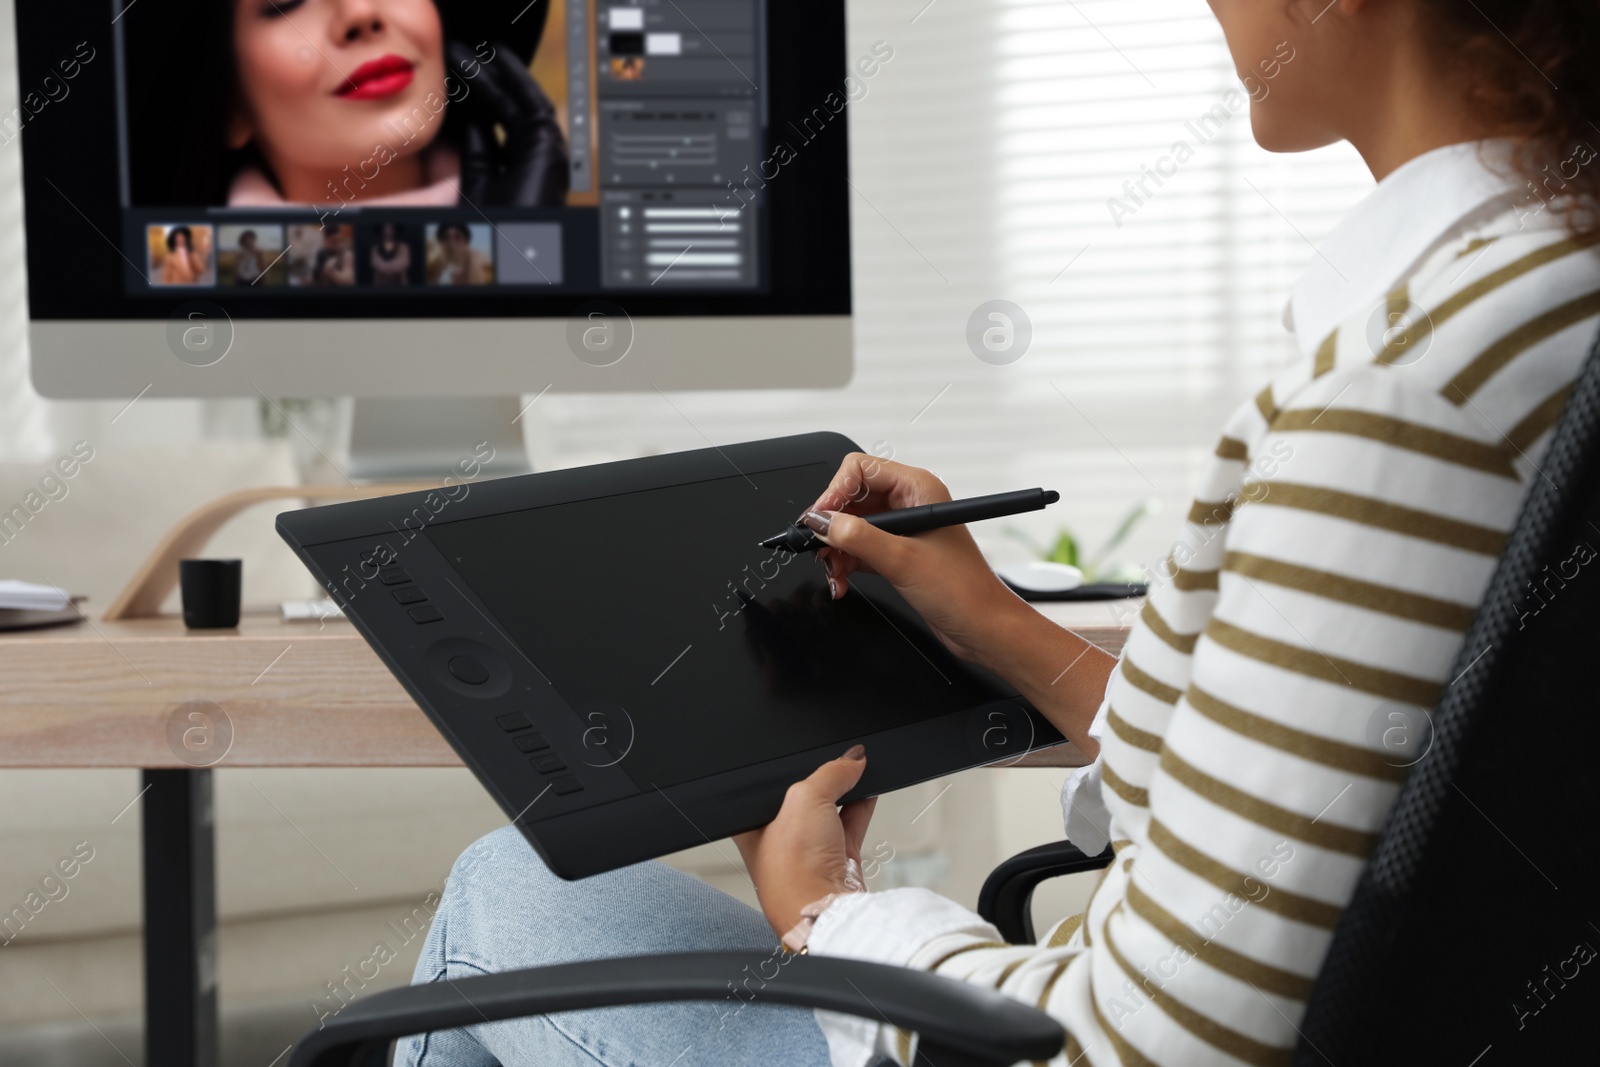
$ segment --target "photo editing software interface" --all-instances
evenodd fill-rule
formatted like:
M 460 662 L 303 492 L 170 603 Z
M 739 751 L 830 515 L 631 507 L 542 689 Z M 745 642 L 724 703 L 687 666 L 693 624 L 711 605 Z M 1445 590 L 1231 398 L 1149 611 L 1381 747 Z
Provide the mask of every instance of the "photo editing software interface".
M 232 102 L 210 108 L 214 121 L 150 114 L 131 87 L 174 62 L 170 24 L 133 9 L 117 25 L 121 200 L 129 296 L 171 294 L 175 287 L 296 296 L 408 287 L 423 299 L 447 299 L 452 292 L 764 291 L 768 283 L 758 196 L 735 182 L 759 161 L 766 139 L 764 0 L 540 0 L 513 24 L 472 25 L 470 15 L 454 21 L 428 0 L 392 5 L 359 36 L 327 48 L 327 27 L 307 22 L 312 4 L 265 0 L 259 12 L 250 4 L 235 4 L 231 62 L 215 64 L 217 87 L 197 74 L 192 91 Z

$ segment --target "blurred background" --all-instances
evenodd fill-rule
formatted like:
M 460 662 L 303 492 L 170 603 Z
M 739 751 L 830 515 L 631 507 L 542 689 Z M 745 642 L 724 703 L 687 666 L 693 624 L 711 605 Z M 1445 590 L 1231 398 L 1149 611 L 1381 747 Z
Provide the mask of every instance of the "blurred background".
M 1189 486 L 1229 412 L 1294 356 L 1280 319 L 1289 287 L 1333 222 L 1370 187 L 1370 177 L 1347 147 L 1273 158 L 1253 145 L 1242 87 L 1203 0 L 877 0 L 852 7 L 850 56 L 893 53 L 851 106 L 856 352 L 855 381 L 839 390 L 541 397 L 522 421 L 535 467 L 546 469 L 820 429 L 840 430 L 877 453 L 936 470 L 959 497 L 1039 484 L 1062 492 L 1058 507 L 984 530 L 982 545 L 996 563 L 1051 551 L 1066 530 L 1108 577 L 1157 562 L 1187 505 Z M 217 770 L 221 990 L 229 1067 L 267 1067 L 316 1017 L 336 984 L 383 940 L 400 952 L 362 992 L 407 981 L 421 940 L 398 936 L 465 846 L 505 820 L 465 770 L 228 770 Z M 126 402 L 45 402 L 29 386 L 18 157 L 16 138 L 0 148 L 0 500 L 19 498 L 44 464 L 89 437 L 97 457 L 17 542 L 0 547 L 0 576 L 54 582 L 88 595 L 91 616 L 105 606 L 167 527 L 192 506 L 231 487 L 337 480 L 347 400 L 142 400 L 118 416 Z M 0 771 L 0 903 L 8 909 L 81 840 L 94 852 L 68 892 L 0 951 L 0 1063 L 84 1066 L 140 1062 L 138 820 L 136 771 Z M 894 854 L 879 883 L 929 885 L 971 905 L 986 870 L 1007 854 L 1060 836 L 1059 770 L 978 770 L 886 798 L 871 836 Z M 313 595 L 313 584 L 271 530 L 272 506 L 244 513 L 221 533 L 210 554 L 245 557 L 247 605 Z M 1032 328 L 1022 359 L 1001 367 L 976 359 L 965 338 L 973 310 L 995 298 L 1020 306 Z M 727 843 L 678 856 L 674 861 L 747 900 L 748 885 Z M 1035 907 L 1049 921 L 1082 906 L 1094 876 L 1047 885 Z M 11 1 L 0 0 L 0 107 L 17 102 Z M 1139 517 L 1110 551 L 1100 552 L 1132 515 Z

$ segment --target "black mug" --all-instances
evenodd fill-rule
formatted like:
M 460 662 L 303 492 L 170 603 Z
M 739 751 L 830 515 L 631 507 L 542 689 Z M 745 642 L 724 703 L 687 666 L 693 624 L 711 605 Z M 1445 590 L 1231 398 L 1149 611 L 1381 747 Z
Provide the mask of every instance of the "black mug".
M 188 559 L 180 561 L 180 576 L 181 596 L 185 626 L 191 629 L 235 628 L 239 624 L 242 586 L 242 561 L 238 559 Z

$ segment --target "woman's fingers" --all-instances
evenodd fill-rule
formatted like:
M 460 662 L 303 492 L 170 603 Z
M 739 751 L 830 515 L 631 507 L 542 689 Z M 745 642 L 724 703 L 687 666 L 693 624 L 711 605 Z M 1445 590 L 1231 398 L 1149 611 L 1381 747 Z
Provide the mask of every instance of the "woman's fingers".
M 900 508 L 951 499 L 942 481 L 930 472 L 857 451 L 846 456 L 827 488 L 810 510 L 848 510 L 860 513 L 870 513 L 887 508 Z
M 818 556 L 828 574 L 831 594 L 836 600 L 848 591 L 850 574 L 859 572 L 887 574 L 882 568 L 885 553 L 897 551 L 890 542 L 877 540 L 869 533 L 851 537 L 849 544 L 827 535 L 815 517 L 828 521 L 839 515 L 850 525 L 854 515 L 868 515 L 888 509 L 910 507 L 952 499 L 946 486 L 931 472 L 860 452 L 847 454 L 827 489 L 801 519 L 832 547 L 819 550 Z M 865 551 L 857 552 L 850 546 L 858 542 Z
M 801 790 L 813 799 L 825 799 L 831 804 L 837 804 L 840 798 L 858 783 L 865 769 L 865 746 L 855 745 L 843 755 L 822 765 L 806 779 L 791 788 L 791 794 L 796 790 Z
M 841 811 L 841 819 L 844 831 L 846 853 L 847 857 L 860 863 L 862 846 L 876 805 L 876 796 L 846 804 Z
M 476 87 L 481 93 L 490 111 L 510 136 L 519 122 L 526 121 L 518 101 L 519 88 L 515 72 L 505 70 L 505 55 L 515 57 L 515 52 L 496 43 L 494 58 L 479 65 L 479 79 Z
M 493 76 L 503 91 L 511 98 L 518 108 L 520 120 L 524 122 L 553 115 L 553 106 L 546 95 L 533 77 L 528 66 L 521 61 L 514 49 L 502 42 L 496 41 L 493 46 L 495 50 L 494 58 L 484 66 L 494 68 Z
M 851 557 L 897 584 L 909 579 L 908 569 L 914 546 L 910 539 L 886 533 L 855 514 L 836 512 L 808 512 L 804 520 L 813 533 L 831 548 Z M 835 578 L 836 585 L 841 579 Z
M 815 506 L 829 510 L 839 510 L 849 507 L 865 509 L 874 493 L 886 497 L 893 491 L 896 481 L 882 459 L 857 452 L 847 455 L 825 491 L 819 498 Z M 888 505 L 876 500 L 874 511 Z
M 875 573 L 872 567 L 863 561 L 839 549 L 824 546 L 815 552 L 818 562 L 827 576 L 840 583 L 847 583 L 848 578 L 855 573 Z

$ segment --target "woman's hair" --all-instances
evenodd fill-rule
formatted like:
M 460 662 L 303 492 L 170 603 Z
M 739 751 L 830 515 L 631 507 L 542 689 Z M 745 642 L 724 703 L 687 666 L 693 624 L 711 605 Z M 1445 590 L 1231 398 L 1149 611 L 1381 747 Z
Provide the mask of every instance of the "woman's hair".
M 169 230 L 165 238 L 165 242 L 169 251 L 176 251 L 177 239 L 180 235 L 184 238 L 185 246 L 193 252 L 194 244 L 192 232 L 187 225 L 178 225 Z
M 446 233 L 453 231 L 459 233 L 463 239 L 470 243 L 471 239 L 470 231 L 466 225 L 458 222 L 445 222 L 439 224 L 436 233 L 437 240 L 442 241 Z
M 245 163 L 260 160 L 253 148 L 237 151 L 226 148 L 225 137 L 235 98 L 233 0 L 168 0 L 158 5 L 137 5 L 128 12 L 125 29 L 132 69 L 125 81 L 132 199 L 135 204 L 225 204 L 230 177 Z M 175 42 L 182 62 L 170 59 Z
M 1600 4 L 1578 0 L 1420 0 L 1426 12 L 1441 30 L 1459 68 L 1468 71 L 1472 105 L 1510 136 L 1515 144 L 1512 161 L 1516 174 L 1530 184 L 1529 194 L 1546 203 L 1565 198 L 1566 223 L 1575 231 L 1600 231 L 1600 128 Z
M 238 235 L 237 241 L 239 245 L 243 245 L 247 238 L 253 241 L 257 239 L 257 233 L 252 229 L 246 229 Z

